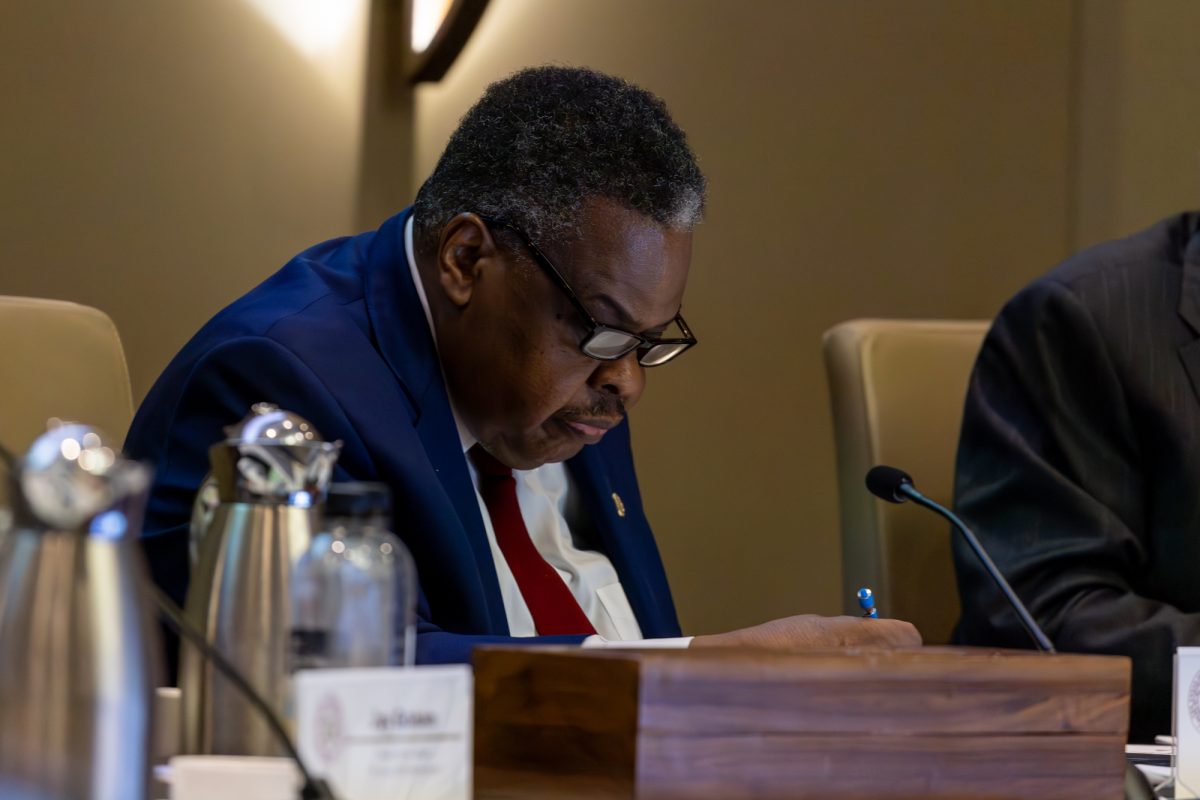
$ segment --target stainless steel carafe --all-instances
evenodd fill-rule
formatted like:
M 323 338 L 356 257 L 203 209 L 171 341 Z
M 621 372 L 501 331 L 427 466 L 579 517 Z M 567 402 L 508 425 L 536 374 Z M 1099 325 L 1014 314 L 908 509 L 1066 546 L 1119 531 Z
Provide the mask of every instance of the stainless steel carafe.
M 149 467 L 120 458 L 115 444 L 90 427 L 70 423 L 45 433 L 15 466 L 8 491 L 13 508 L 11 529 L 0 538 L 0 792 L 3 796 L 141 800 L 148 797 L 153 695 L 161 674 L 161 645 L 144 590 L 147 575 L 137 539 L 151 478 Z
M 282 716 L 289 717 L 292 662 L 290 589 L 293 566 L 309 547 L 319 522 L 317 511 L 327 489 L 340 444 L 324 442 L 310 423 L 271 404 L 255 404 L 246 420 L 226 430 L 227 439 L 210 448 L 211 471 L 217 485 L 218 502 L 199 541 L 186 602 L 186 613 L 214 645 Z M 184 713 L 184 748 L 193 754 L 278 755 L 283 751 L 265 722 L 228 681 L 207 663 L 195 648 L 185 643 L 181 648 L 180 679 Z

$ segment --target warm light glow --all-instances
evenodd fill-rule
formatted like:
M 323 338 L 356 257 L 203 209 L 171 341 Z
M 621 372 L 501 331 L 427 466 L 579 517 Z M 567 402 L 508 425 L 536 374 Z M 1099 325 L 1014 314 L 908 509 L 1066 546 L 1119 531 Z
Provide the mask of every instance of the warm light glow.
M 326 54 L 335 50 L 343 44 L 350 32 L 358 12 L 357 3 L 344 0 L 248 0 L 249 4 L 271 23 L 295 46 L 311 57 Z
M 286 42 L 305 58 L 314 71 L 350 110 L 362 96 L 362 81 L 365 68 L 365 49 L 369 0 L 242 0 L 273 27 Z
M 417 53 L 423 52 L 427 48 L 446 17 L 452 4 L 452 0 L 413 0 L 412 13 L 411 44 L 412 50 Z

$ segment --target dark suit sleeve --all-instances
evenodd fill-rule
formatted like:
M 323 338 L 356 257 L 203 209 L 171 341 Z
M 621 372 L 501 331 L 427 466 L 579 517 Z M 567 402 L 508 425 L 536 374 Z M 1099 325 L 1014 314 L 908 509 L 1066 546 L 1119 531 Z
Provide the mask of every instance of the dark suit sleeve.
M 428 610 L 422 597 L 418 604 L 416 664 L 469 663 L 473 647 L 484 645 L 579 645 L 588 637 L 582 635 L 519 637 L 458 634 L 442 630 L 431 622 Z
M 1200 615 L 1187 614 L 1144 595 L 1143 580 L 1149 558 L 1146 499 L 1138 445 L 1121 375 L 1111 359 L 1107 340 L 1087 308 L 1067 286 L 1045 280 L 1020 293 L 1002 312 L 984 342 L 967 395 L 957 465 L 956 506 L 1060 650 L 1135 656 L 1133 736 L 1143 738 L 1170 731 L 1171 659 L 1176 646 L 1200 641 Z M 963 613 L 958 638 L 968 643 L 1030 647 L 1031 641 L 971 552 L 955 537 L 954 554 Z
M 224 343 L 200 359 L 188 375 L 166 429 L 166 441 L 156 462 L 158 473 L 142 541 L 154 580 L 181 604 L 185 597 L 189 571 L 188 524 L 193 496 L 208 471 L 208 447 L 224 438 L 223 428 L 244 418 L 254 402 L 268 401 L 306 417 L 324 436 L 344 440 L 335 480 L 378 480 L 365 447 L 331 392 L 311 369 L 289 349 L 267 337 L 244 337 Z M 476 636 L 446 632 L 433 623 L 422 592 L 418 608 L 417 660 L 422 663 L 469 662 L 471 649 L 478 644 L 578 644 L 585 636 L 531 637 Z M 136 453 L 154 451 L 135 432 L 127 446 Z

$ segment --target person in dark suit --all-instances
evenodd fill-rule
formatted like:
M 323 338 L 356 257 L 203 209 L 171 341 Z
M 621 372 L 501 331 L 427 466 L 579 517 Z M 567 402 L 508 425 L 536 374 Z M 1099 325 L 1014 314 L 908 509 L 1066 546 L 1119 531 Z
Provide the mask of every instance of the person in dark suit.
M 544 67 L 526 70 L 493 85 L 463 119 L 413 204 L 372 232 L 318 244 L 209 321 L 168 366 L 136 414 L 125 448 L 131 456 L 152 461 L 157 471 L 143 538 L 155 580 L 178 600 L 184 597 L 188 576 L 188 521 L 193 498 L 208 469 L 207 449 L 256 402 L 267 401 L 307 418 L 326 439 L 344 442 L 334 479 L 384 480 L 395 494 L 394 527 L 414 555 L 420 581 L 418 662 L 465 661 L 476 644 L 515 641 L 604 644 L 616 640 L 671 639 L 681 634 L 664 569 L 642 506 L 631 453 L 627 413 L 643 392 L 646 369 L 668 363 L 696 343 L 680 311 L 696 223 L 702 211 L 706 184 L 682 133 L 660 100 L 626 82 L 585 69 Z M 800 616 L 729 634 L 696 638 L 695 644 L 914 643 L 916 632 L 904 623 Z
M 984 341 L 968 389 L 957 463 L 956 506 L 1059 650 L 1119 654 L 1133 658 L 1132 739 L 1146 741 L 1171 730 L 1172 659 L 1176 646 L 1200 644 L 1200 327 L 1200 213 L 1173 216 L 1144 232 L 1079 253 L 1019 293 L 1004 307 Z M 956 541 L 954 554 L 963 611 L 957 639 L 968 644 L 1030 646 L 1030 640 L 972 554 Z

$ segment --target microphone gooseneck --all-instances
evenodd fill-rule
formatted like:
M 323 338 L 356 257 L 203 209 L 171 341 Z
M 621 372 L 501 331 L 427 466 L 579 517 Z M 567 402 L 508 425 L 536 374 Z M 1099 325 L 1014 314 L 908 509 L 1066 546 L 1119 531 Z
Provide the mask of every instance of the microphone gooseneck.
M 1018 597 L 971 530 L 950 510 L 926 497 L 916 489 L 910 476 L 902 470 L 889 466 L 880 465 L 873 467 L 866 475 L 866 486 L 871 493 L 885 501 L 899 504 L 909 500 L 930 510 L 949 520 L 962 536 L 1015 611 L 1023 626 L 1040 650 L 1047 653 L 1056 653 L 1054 646 Z
M 913 484 L 912 478 L 902 470 L 884 465 L 878 465 L 869 470 L 866 479 L 867 488 L 877 497 L 886 501 L 899 504 L 911 500 L 949 520 L 964 538 L 1013 608 L 1024 627 L 1041 651 L 1054 655 L 1056 651 L 1049 639 L 1017 596 L 971 530 L 954 513 L 920 493 Z M 1126 762 L 1124 780 L 1124 797 L 1128 800 L 1152 800 L 1155 795 L 1145 775 L 1133 764 Z
M 304 784 L 301 793 L 302 800 L 334 800 L 332 792 L 325 782 L 311 775 L 278 717 L 270 706 L 229 661 L 207 641 L 205 636 L 183 613 L 170 597 L 155 585 L 150 585 L 147 593 L 162 617 L 177 633 L 199 649 L 203 656 L 213 664 L 263 717 L 283 747 L 287 755 L 297 766 Z

